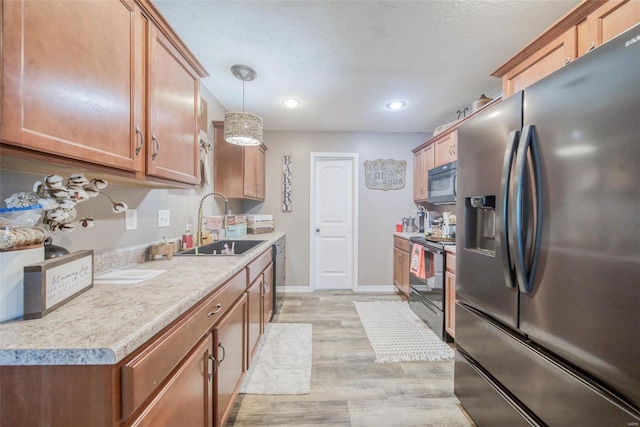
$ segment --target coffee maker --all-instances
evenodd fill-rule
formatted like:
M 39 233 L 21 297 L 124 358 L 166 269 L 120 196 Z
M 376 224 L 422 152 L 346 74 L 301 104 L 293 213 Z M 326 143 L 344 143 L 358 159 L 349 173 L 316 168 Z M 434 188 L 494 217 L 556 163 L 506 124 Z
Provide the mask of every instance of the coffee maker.
M 425 224 L 430 224 L 429 219 L 429 211 L 426 211 L 424 207 L 420 206 L 417 213 L 418 217 L 418 232 L 420 233 L 424 233 L 425 231 Z

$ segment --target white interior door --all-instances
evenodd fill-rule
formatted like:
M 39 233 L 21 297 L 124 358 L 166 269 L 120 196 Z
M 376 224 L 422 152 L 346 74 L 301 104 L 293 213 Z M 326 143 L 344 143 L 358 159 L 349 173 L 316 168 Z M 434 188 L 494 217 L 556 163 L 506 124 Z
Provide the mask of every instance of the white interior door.
M 333 289 L 355 289 L 357 280 L 356 232 L 357 188 L 357 154 L 343 153 L 312 153 L 311 206 L 311 287 L 318 290 Z

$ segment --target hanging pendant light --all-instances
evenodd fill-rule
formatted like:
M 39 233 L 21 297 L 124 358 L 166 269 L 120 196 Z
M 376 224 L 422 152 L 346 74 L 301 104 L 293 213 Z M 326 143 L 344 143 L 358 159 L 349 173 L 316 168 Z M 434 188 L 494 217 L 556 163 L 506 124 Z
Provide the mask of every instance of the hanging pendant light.
M 234 76 L 243 81 L 243 111 L 226 113 L 224 123 L 224 139 L 229 143 L 244 146 L 256 146 L 261 144 L 263 140 L 263 120 L 255 114 L 244 111 L 244 82 L 253 80 L 257 77 L 257 73 L 250 67 L 243 65 L 235 65 L 230 68 Z

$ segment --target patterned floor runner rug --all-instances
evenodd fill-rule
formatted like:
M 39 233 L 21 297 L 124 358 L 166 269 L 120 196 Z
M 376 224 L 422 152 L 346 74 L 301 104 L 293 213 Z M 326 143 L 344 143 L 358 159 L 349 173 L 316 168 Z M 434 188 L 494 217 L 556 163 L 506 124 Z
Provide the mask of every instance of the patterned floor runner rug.
M 282 323 L 270 323 L 260 344 L 251 366 L 240 388 L 240 393 L 251 394 L 285 395 L 310 394 L 310 385 L 312 358 L 312 324 Z
M 384 363 L 414 361 L 436 361 L 453 359 L 455 354 L 451 347 L 439 339 L 436 335 L 425 323 L 420 320 L 410 308 L 407 302 L 393 301 L 373 301 L 369 302 L 354 302 L 358 313 L 376 357 L 376 363 Z

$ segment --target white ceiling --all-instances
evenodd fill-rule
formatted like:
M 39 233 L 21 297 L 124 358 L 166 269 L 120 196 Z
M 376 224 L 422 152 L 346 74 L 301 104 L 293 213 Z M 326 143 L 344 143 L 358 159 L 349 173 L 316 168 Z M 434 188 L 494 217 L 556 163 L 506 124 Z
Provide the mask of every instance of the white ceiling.
M 245 64 L 257 70 L 258 78 L 245 84 L 245 110 L 261 115 L 266 130 L 406 132 L 432 132 L 434 128 L 457 118 L 456 111 L 472 104 L 481 94 L 494 95 L 501 93 L 501 81 L 490 74 L 579 2 L 576 0 L 508 0 L 330 1 L 156 0 L 155 4 L 211 75 L 202 82 L 228 111 L 242 110 L 242 82 L 231 74 L 230 67 L 235 64 Z M 399 111 L 387 111 L 383 105 L 395 99 L 407 100 L 407 107 Z M 293 111 L 283 106 L 282 99 L 295 96 L 303 104 Z

